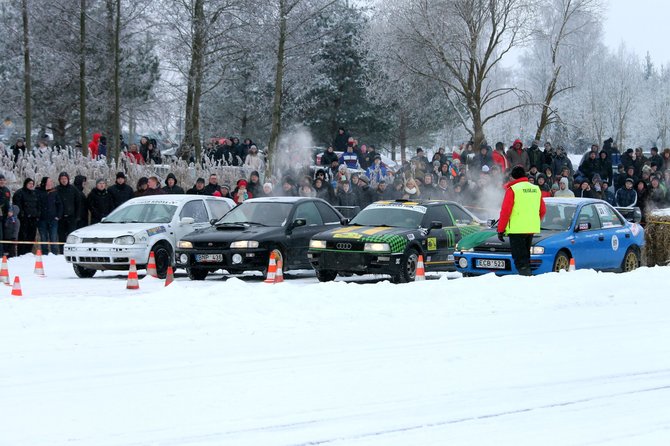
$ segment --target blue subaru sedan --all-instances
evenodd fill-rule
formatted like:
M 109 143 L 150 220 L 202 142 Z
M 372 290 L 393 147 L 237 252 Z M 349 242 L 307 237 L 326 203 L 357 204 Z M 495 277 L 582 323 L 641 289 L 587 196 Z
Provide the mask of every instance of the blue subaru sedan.
M 549 272 L 568 270 L 573 262 L 576 269 L 592 269 L 606 271 L 630 271 L 640 267 L 641 251 L 644 245 L 644 229 L 639 225 L 640 218 L 639 209 L 615 208 L 606 202 L 598 199 L 566 198 L 545 198 L 547 211 L 541 223 L 541 232 L 533 237 L 531 252 L 531 268 L 534 275 Z M 498 275 L 517 274 L 512 258 L 508 238 L 502 243 L 497 237 L 497 229 L 493 223 L 491 231 L 485 231 L 465 237 L 457 244 L 454 254 L 454 258 L 457 269 L 466 276 L 480 275 L 493 272 Z M 627 220 L 622 214 L 627 215 L 631 221 Z

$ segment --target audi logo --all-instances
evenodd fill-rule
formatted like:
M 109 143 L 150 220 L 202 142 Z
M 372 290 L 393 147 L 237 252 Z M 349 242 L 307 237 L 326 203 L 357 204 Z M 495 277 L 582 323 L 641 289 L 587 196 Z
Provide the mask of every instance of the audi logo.
M 352 249 L 352 244 L 350 243 L 337 243 L 336 246 L 337 249 L 342 250 L 348 250 Z

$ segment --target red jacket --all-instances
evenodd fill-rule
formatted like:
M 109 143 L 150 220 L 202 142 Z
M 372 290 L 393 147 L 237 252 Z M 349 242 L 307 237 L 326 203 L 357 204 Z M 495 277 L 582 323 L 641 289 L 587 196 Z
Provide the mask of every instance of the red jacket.
M 100 133 L 95 133 L 94 132 L 92 141 L 90 142 L 88 146 L 89 150 L 89 153 L 92 159 L 93 159 L 97 158 L 98 154 L 98 150 L 99 142 L 101 135 Z
M 496 150 L 494 150 L 492 156 L 493 162 L 500 166 L 501 170 L 503 174 L 508 171 L 509 167 L 509 163 L 504 153 L 501 153 Z
M 521 182 L 528 182 L 527 177 L 523 177 L 509 182 L 505 185 L 506 190 L 501 208 L 498 224 L 498 232 L 505 232 L 511 215 L 514 204 L 514 193 L 511 186 Z M 546 207 L 543 197 L 541 197 L 539 213 L 541 219 L 543 218 L 546 212 Z

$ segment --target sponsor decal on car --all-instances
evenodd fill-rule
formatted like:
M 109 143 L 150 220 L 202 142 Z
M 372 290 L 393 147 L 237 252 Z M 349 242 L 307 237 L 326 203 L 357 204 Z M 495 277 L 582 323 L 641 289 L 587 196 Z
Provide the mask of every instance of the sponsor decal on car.
M 157 226 L 159 227 L 150 228 L 146 230 L 147 233 L 150 237 L 155 235 L 167 232 L 165 226 Z

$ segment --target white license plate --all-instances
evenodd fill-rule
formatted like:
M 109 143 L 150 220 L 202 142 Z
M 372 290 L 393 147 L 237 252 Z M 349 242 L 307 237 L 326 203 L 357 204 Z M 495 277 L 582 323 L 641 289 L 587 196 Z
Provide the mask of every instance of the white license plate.
M 222 262 L 223 260 L 223 255 L 221 254 L 199 254 L 195 256 L 196 263 L 197 262 Z
M 495 269 L 505 269 L 506 265 L 504 260 L 479 259 L 477 259 L 475 266 L 476 268 Z

